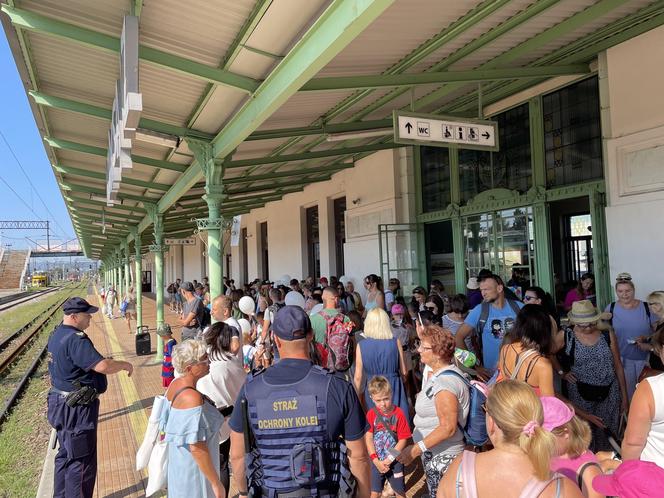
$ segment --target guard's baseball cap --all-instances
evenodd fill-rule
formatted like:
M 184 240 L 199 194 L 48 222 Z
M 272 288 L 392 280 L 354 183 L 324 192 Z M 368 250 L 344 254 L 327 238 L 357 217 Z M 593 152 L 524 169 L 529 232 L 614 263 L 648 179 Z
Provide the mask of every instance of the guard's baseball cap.
M 90 304 L 84 299 L 80 297 L 71 297 L 64 303 L 62 308 L 65 315 L 68 315 L 76 313 L 93 313 L 98 312 L 99 308 Z
M 311 323 L 309 317 L 301 307 L 293 305 L 286 305 L 276 313 L 272 327 L 273 332 L 280 338 L 284 340 L 291 341 L 305 338 L 307 333 L 311 330 Z

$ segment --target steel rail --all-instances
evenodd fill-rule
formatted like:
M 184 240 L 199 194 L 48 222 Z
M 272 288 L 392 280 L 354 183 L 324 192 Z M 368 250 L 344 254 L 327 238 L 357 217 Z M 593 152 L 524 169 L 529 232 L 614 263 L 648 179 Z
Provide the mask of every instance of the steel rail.
M 27 293 L 20 293 L 15 295 L 15 299 L 9 300 L 4 303 L 0 304 L 0 312 L 7 310 L 13 307 L 27 302 L 35 298 L 35 297 L 42 296 L 57 290 L 59 290 L 63 287 L 54 287 L 41 291 L 33 293 L 25 294 Z

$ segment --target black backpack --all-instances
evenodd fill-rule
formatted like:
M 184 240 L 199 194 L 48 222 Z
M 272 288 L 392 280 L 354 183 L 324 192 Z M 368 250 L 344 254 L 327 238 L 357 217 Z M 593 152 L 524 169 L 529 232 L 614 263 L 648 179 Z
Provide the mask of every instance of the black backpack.
M 648 320 L 650 324 L 651 321 L 651 314 L 649 306 L 647 302 L 643 301 L 644 309 Z M 609 311 L 612 315 L 609 321 L 609 323 L 613 328 L 613 315 L 616 303 L 617 302 L 611 302 Z
M 205 306 L 203 306 L 201 311 L 199 315 L 200 315 L 197 319 L 199 322 L 199 326 L 201 330 L 210 325 L 211 323 L 211 311 Z

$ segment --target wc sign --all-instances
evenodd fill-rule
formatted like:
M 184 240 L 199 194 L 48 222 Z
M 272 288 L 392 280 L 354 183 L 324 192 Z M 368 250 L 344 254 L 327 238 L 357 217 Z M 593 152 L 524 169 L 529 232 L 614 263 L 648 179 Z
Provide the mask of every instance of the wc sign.
M 419 114 L 394 110 L 393 116 L 394 126 L 394 139 L 395 143 L 444 147 L 456 146 L 460 148 L 493 151 L 499 151 L 498 134 L 498 125 L 495 121 L 468 119 L 436 115 Z

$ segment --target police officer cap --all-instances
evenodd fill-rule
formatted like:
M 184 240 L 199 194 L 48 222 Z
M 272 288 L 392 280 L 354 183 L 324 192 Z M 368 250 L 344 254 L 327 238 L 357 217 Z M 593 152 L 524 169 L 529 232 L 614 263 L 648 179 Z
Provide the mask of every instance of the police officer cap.
M 306 334 L 311 330 L 311 323 L 309 317 L 301 307 L 292 305 L 286 305 L 277 312 L 272 323 L 272 330 L 278 337 L 284 340 L 291 341 L 305 338 Z
M 66 301 L 63 305 L 63 311 L 65 315 L 68 315 L 76 313 L 93 313 L 97 312 L 99 308 L 90 304 L 84 299 L 80 297 L 72 297 Z

